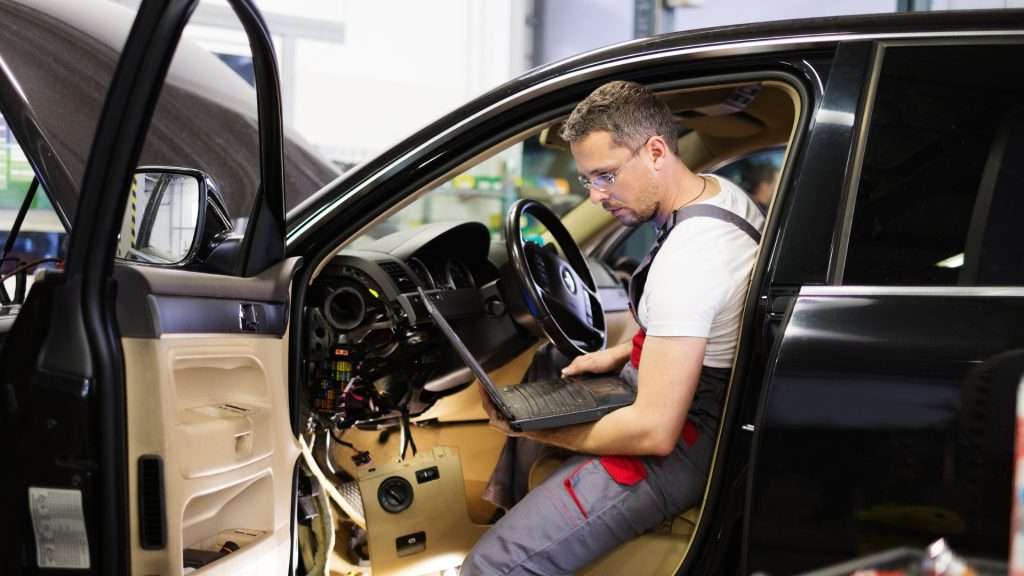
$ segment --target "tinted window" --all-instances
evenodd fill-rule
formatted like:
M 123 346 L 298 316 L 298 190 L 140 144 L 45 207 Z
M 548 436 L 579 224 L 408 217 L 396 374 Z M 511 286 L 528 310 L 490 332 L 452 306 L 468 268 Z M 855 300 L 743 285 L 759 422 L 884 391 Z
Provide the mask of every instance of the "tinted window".
M 846 284 L 891 285 L 1005 285 L 1024 283 L 1024 244 L 1017 233 L 1019 216 L 1024 213 L 1024 79 L 1017 73 L 1024 51 L 1019 45 L 996 46 L 904 47 L 886 49 L 866 145 L 863 168 L 855 207 L 844 280 Z

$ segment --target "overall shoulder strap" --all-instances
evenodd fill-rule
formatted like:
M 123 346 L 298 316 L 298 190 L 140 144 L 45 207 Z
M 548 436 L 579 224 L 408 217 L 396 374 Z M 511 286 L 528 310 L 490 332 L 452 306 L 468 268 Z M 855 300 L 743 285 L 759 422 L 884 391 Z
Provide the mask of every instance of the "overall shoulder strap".
M 645 329 L 638 315 L 639 302 L 644 288 L 651 263 L 659 250 L 662 242 L 666 239 L 672 229 L 686 219 L 697 217 L 705 217 L 717 219 L 734 225 L 746 234 L 756 243 L 760 242 L 761 234 L 750 222 L 733 212 L 715 205 L 703 204 L 697 204 L 682 208 L 674 212 L 671 221 L 659 234 L 656 244 L 636 269 L 631 277 L 628 289 L 630 309 L 636 322 Z
M 721 207 L 709 204 L 696 204 L 682 208 L 675 212 L 674 217 L 673 227 L 687 219 L 695 217 L 705 217 L 712 218 L 727 222 L 732 224 L 748 235 L 755 243 L 759 243 L 761 238 L 760 232 L 748 221 L 734 212 Z

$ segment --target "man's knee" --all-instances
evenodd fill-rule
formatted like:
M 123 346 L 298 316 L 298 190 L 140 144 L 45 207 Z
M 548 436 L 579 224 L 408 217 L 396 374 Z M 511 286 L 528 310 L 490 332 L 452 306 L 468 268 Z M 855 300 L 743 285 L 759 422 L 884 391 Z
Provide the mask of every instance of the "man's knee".
M 492 528 L 480 539 L 465 559 L 459 572 L 460 576 L 493 576 L 510 574 L 514 566 L 510 565 L 510 554 L 507 546 L 503 545 L 504 535 L 499 531 Z

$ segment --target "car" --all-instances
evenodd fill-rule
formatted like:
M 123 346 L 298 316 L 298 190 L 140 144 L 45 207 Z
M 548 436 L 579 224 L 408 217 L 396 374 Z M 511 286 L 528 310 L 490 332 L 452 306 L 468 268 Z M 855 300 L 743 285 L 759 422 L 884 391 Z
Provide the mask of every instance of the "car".
M 738 349 L 704 499 L 698 507 L 610 553 L 583 572 L 652 574 L 821 573 L 879 553 L 913 556 L 940 537 L 977 565 L 1004 571 L 1009 553 L 1015 392 L 1024 370 L 1021 244 L 1013 239 L 1021 186 L 1022 80 L 1013 72 L 1024 49 L 1024 11 L 865 16 L 746 25 L 666 35 L 618 45 L 538 68 L 466 104 L 286 211 L 280 101 L 272 42 L 256 7 L 247 0 L 230 0 L 251 41 L 259 103 L 260 171 L 243 239 L 203 235 L 219 218 L 208 209 L 210 165 L 154 165 L 140 162 L 164 73 L 194 1 L 143 2 L 112 79 L 92 145 L 79 147 L 86 164 L 63 270 L 40 274 L 9 326 L 0 364 L 5 447 L 12 463 L 4 474 L 3 498 L 17 520 L 0 527 L 13 574 L 67 567 L 97 573 L 304 573 L 321 569 L 420 574 L 455 568 L 497 514 L 480 496 L 504 438 L 488 426 L 471 376 L 427 314 L 422 297 L 431 298 L 496 383 L 520 381 L 540 343 L 549 341 L 570 355 L 626 339 L 634 332 L 623 282 L 654 240 L 649 227 L 624 228 L 584 198 L 558 128 L 578 101 L 608 80 L 629 79 L 650 86 L 679 119 L 681 157 L 691 168 L 748 181 L 751 195 L 778 176 L 745 306 Z M 538 288 L 538 264 L 522 254 L 538 255 L 588 288 L 592 319 L 566 314 Z M 133 198 L 149 216 L 145 246 L 131 220 Z M 180 235 L 170 236 L 176 210 L 193 217 Z M 135 249 L 165 262 L 114 259 Z M 539 481 L 554 465 L 544 460 L 530 474 Z M 29 149 L 33 167 L 46 163 Z

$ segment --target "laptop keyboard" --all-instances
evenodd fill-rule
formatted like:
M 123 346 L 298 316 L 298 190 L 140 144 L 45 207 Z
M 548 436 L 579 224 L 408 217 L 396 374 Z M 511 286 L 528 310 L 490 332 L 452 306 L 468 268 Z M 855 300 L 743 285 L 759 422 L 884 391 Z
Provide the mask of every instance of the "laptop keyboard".
M 547 381 L 533 382 L 504 389 L 506 394 L 518 394 L 526 402 L 532 416 L 568 414 L 595 406 L 595 401 L 583 386 L 563 380 Z

